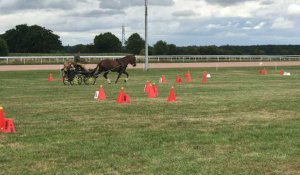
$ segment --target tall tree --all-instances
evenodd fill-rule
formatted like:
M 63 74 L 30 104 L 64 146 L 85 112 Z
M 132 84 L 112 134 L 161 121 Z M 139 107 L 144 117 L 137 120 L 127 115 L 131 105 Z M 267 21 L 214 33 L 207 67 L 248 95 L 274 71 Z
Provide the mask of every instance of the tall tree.
M 145 42 L 140 36 L 138 33 L 135 33 L 131 35 L 126 42 L 126 50 L 130 52 L 131 53 L 136 54 L 140 54 L 141 52 L 141 50 L 145 48 Z
M 169 51 L 168 52 L 169 48 L 168 50 L 168 45 L 165 41 L 159 40 L 161 41 L 157 41 L 154 45 L 153 47 L 154 51 L 154 54 L 161 55 L 167 55 Z
M 103 52 L 101 53 L 108 52 L 117 52 L 121 51 L 121 49 L 122 45 L 120 40 L 113 34 L 109 32 L 106 33 L 97 35 L 94 39 L 94 44 L 98 52 Z
M 176 55 L 177 53 L 177 46 L 174 44 L 168 44 L 168 55 Z
M 10 52 L 20 52 L 35 53 L 39 53 L 56 52 L 62 50 L 62 44 L 60 40 L 58 35 L 54 34 L 53 33 L 52 31 L 38 25 L 28 26 L 25 24 L 21 24 L 23 25 L 18 25 L 13 29 L 11 29 L 7 31 L 2 35 L 3 39 L 7 42 Z
M 0 39 L 0 56 L 7 56 L 8 54 L 8 47 L 6 41 L 1 38 Z

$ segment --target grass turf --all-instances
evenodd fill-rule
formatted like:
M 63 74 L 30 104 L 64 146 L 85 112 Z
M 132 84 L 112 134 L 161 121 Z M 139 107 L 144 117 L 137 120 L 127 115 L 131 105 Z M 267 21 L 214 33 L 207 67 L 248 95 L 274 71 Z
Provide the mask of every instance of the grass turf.
M 298 67 L 284 67 L 284 69 L 291 72 L 293 76 L 287 77 L 279 76 L 277 71 L 270 67 L 268 76 L 259 76 L 257 72 L 258 68 L 236 68 L 206 69 L 212 76 L 204 86 L 200 82 L 201 73 L 205 69 L 190 69 L 193 83 L 174 84 L 176 74 L 184 74 L 189 69 L 153 69 L 148 72 L 140 70 L 129 70 L 130 78 L 127 84 L 120 81 L 117 85 L 113 84 L 105 84 L 102 77 L 97 80 L 97 85 L 66 86 L 59 82 L 59 72 L 52 72 L 55 79 L 54 83 L 46 81 L 50 71 L 0 72 L 0 106 L 4 106 L 4 113 L 7 118 L 13 118 L 17 132 L 8 134 L 0 133 L 0 169 L 2 174 L 300 174 L 300 71 Z M 146 80 L 157 83 L 159 93 L 159 97 L 155 99 L 148 99 L 143 91 Z M 130 105 L 120 104 L 114 104 L 122 85 L 132 101 Z M 93 99 L 95 91 L 99 89 L 99 84 L 103 84 L 107 100 L 99 102 Z M 170 88 L 174 85 L 178 102 L 170 103 L 166 101 Z M 157 82 L 162 74 L 166 75 L 167 84 L 162 85 Z M 115 80 L 116 74 L 110 73 L 111 80 Z

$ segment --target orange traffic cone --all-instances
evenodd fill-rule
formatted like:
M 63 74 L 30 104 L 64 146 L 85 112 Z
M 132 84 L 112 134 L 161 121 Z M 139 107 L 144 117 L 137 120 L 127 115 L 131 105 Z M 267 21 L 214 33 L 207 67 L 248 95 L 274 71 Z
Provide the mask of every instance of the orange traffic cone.
M 5 120 L 4 116 L 3 107 L 0 106 L 0 132 L 3 131 L 4 131 L 5 127 Z
M 106 98 L 106 96 L 102 85 L 100 85 L 100 87 L 97 99 L 99 101 L 107 99 Z
M 202 83 L 205 84 L 207 80 L 207 72 L 205 70 L 202 74 Z
M 124 93 L 124 89 L 123 86 L 120 90 L 120 92 L 117 98 L 116 103 L 120 103 L 118 104 L 125 103 L 130 103 L 131 101 L 129 95 L 128 95 Z
M 0 132 L 8 133 L 11 132 L 16 132 L 13 121 L 13 119 L 7 118 L 5 120 L 3 109 L 3 107 L 0 107 Z
M 279 75 L 283 75 L 284 73 L 283 69 L 280 69 L 279 71 Z
M 177 83 L 181 83 L 182 81 L 179 75 L 176 75 L 176 79 L 175 82 Z
M 164 83 L 162 84 L 166 83 L 166 80 L 165 75 L 162 75 L 161 79 L 160 77 L 160 83 Z
M 120 90 L 120 92 L 117 98 L 116 103 L 123 103 L 124 99 L 124 95 L 125 95 L 123 86 Z
M 150 86 L 148 94 L 148 98 L 156 98 L 156 97 L 152 84 L 150 84 Z
M 125 94 L 124 97 L 124 102 L 122 103 L 130 103 L 131 101 L 129 95 Z
M 189 71 L 185 74 L 184 75 L 187 79 L 186 83 L 187 82 L 191 82 L 192 81 L 191 78 L 190 71 Z
M 264 75 L 267 75 L 268 73 L 266 69 L 264 69 L 263 72 Z
M 53 81 L 53 78 L 52 73 L 50 73 L 48 79 L 48 81 Z
M 150 89 L 150 82 L 148 80 L 145 85 L 144 90 L 145 93 L 149 93 Z
M 167 99 L 168 102 L 175 102 L 176 101 L 176 97 L 174 87 L 172 86 L 170 90 L 169 95 Z
M 152 86 L 154 92 L 156 97 L 158 96 L 158 89 L 155 83 L 153 83 Z

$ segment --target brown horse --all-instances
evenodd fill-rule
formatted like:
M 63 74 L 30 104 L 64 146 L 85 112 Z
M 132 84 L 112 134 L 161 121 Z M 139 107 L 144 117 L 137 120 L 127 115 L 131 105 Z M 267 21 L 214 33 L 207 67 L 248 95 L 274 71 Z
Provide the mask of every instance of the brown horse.
M 107 75 L 110 71 L 113 72 L 117 72 L 118 74 L 118 76 L 115 82 L 116 84 L 118 81 L 118 80 L 122 74 L 125 74 L 127 76 L 125 80 L 126 83 L 128 80 L 129 75 L 126 71 L 128 64 L 131 64 L 134 68 L 136 65 L 136 57 L 133 55 L 128 55 L 124 57 L 119 59 L 114 60 L 106 59 L 99 62 L 93 72 L 94 74 L 94 75 L 98 76 L 100 74 L 104 72 L 103 77 L 108 81 L 106 82 L 110 83 L 110 81 Z

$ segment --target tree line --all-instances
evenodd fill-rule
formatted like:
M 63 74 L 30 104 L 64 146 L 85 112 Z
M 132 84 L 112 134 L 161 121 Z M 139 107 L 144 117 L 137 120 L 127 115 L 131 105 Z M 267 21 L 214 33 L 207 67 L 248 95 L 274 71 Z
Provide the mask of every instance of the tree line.
M 123 47 L 120 39 L 110 32 L 102 33 L 95 36 L 93 43 L 84 45 L 85 44 L 80 44 L 73 46 L 63 46 L 59 36 L 55 34 L 50 30 L 40 26 L 36 25 L 29 26 L 25 24 L 21 24 L 12 29 L 11 29 L 0 35 L 0 56 L 4 56 L 10 53 L 74 53 L 78 52 L 85 53 L 116 53 L 116 52 L 137 54 L 144 55 L 145 49 L 145 40 L 137 33 L 130 35 Z M 149 46 L 149 55 L 300 55 L 300 45 L 263 45 L 241 46 L 234 46 L 230 45 L 218 46 L 213 45 L 209 46 L 189 46 L 179 47 L 174 44 L 170 44 L 161 40 L 156 42 L 153 46 Z

